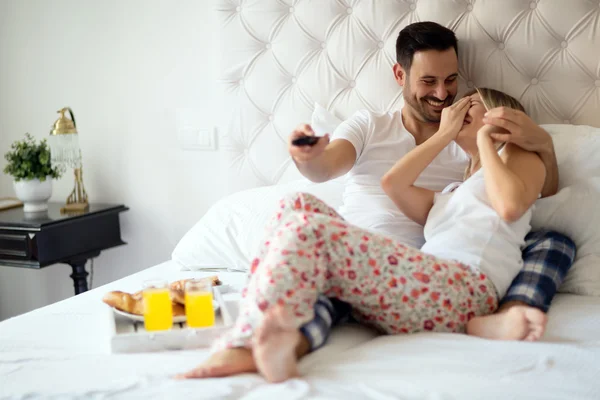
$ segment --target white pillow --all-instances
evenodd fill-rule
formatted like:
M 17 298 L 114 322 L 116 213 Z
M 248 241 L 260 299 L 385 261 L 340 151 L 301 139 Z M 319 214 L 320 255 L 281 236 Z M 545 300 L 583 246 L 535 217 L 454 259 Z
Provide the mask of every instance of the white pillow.
M 600 157 L 600 128 L 581 125 L 541 125 L 553 138 L 559 170 L 559 193 L 553 197 L 537 200 L 532 222 L 533 229 L 547 228 L 566 234 L 575 242 L 577 249 L 575 261 L 564 282 L 559 288 L 558 292 L 600 296 L 600 214 L 597 210 L 600 197 Z
M 179 263 L 186 269 L 192 270 L 209 269 L 221 269 L 248 270 L 251 260 L 255 255 L 262 239 L 265 225 L 277 210 L 278 201 L 287 194 L 299 191 L 311 193 L 336 209 L 342 205 L 343 182 L 338 179 L 326 183 L 316 184 L 306 180 L 300 180 L 281 185 L 263 187 L 237 192 L 218 201 L 207 212 L 183 237 L 172 252 L 172 259 Z
M 311 126 L 313 130 L 317 136 L 322 136 L 329 132 L 330 136 L 335 130 L 343 121 L 337 117 L 332 113 L 318 103 L 315 103 L 315 107 L 312 114 L 311 122 Z
M 541 125 L 553 138 L 559 169 L 559 189 L 572 185 L 581 180 L 584 180 L 590 177 L 600 176 L 600 139 L 600 128 L 582 125 Z
M 582 180 L 561 190 L 554 196 L 538 200 L 531 224 L 534 229 L 547 228 L 566 234 L 575 242 L 577 249 L 575 261 L 564 282 L 559 288 L 559 292 L 586 295 L 600 296 L 600 213 L 597 208 L 600 203 L 600 176 Z

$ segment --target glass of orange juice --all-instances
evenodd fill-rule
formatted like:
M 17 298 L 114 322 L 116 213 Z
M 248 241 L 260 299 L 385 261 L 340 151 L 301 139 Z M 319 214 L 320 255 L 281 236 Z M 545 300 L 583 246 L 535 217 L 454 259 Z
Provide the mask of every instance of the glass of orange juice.
M 153 279 L 144 282 L 143 287 L 144 319 L 144 326 L 147 331 L 154 331 L 167 330 L 172 328 L 173 318 L 172 304 L 168 282 L 160 279 Z
M 205 327 L 212 327 L 215 323 L 215 314 L 213 304 L 212 281 L 204 279 L 191 279 L 185 282 L 185 307 L 187 323 L 188 327 L 194 328 Z

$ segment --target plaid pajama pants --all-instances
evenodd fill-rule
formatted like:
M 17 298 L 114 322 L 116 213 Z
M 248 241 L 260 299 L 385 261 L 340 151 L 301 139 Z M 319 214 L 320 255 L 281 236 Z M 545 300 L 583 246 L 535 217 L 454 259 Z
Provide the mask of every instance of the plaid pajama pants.
M 520 301 L 546 312 L 558 288 L 563 281 L 574 260 L 576 252 L 576 246 L 571 239 L 557 232 L 542 230 L 543 231 L 530 232 L 525 239 L 526 243 L 522 253 L 524 262 L 522 270 L 513 281 L 500 305 L 510 301 Z M 299 329 L 309 342 L 313 351 L 324 345 L 331 331 L 332 327 L 351 318 L 351 306 L 339 300 L 320 295 L 314 307 L 315 313 L 314 318 Z

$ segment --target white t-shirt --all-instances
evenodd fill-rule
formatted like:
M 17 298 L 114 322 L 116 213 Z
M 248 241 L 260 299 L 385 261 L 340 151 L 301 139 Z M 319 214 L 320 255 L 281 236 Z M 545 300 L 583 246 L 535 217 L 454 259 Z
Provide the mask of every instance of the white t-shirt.
M 503 220 L 490 203 L 485 186 L 483 169 L 480 169 L 452 192 L 451 188 L 457 186 L 451 185 L 441 193 L 436 194 L 434 204 L 428 216 L 424 230 L 426 242 L 422 247 L 422 251 L 444 259 L 456 260 L 483 272 L 494 284 L 500 297 L 504 296 L 512 281 L 520 271 L 523 265 L 521 249 L 525 242 L 524 238 L 529 231 L 533 206 L 517 221 L 510 223 Z
M 383 234 L 407 245 L 419 248 L 424 244 L 423 227 L 406 217 L 383 191 L 380 181 L 384 174 L 401 158 L 416 147 L 415 139 L 405 128 L 402 121 L 401 111 L 377 114 L 364 110 L 356 113 L 349 119 L 340 124 L 332 135 L 332 140 L 346 139 L 356 148 L 357 158 L 355 164 L 345 178 L 346 182 L 343 197 L 343 205 L 340 210 L 341 215 L 352 224 Z M 417 180 L 416 185 L 440 192 L 451 182 L 462 181 L 469 157 L 455 142 L 451 142 L 425 170 Z

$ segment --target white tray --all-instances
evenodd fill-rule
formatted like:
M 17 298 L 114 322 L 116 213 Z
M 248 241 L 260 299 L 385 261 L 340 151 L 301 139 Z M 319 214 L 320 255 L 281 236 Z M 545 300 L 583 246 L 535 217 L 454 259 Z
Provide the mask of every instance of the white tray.
M 209 348 L 213 341 L 217 338 L 233 324 L 237 315 L 239 294 L 222 294 L 218 286 L 213 288 L 214 300 L 218 303 L 219 307 L 215 317 L 215 326 L 208 328 L 189 328 L 185 322 L 174 323 L 171 330 L 149 332 L 144 329 L 144 323 L 130 318 L 120 313 L 116 313 L 113 308 L 108 307 L 111 335 L 111 352 L 116 353 L 128 353 L 149 352 L 182 350 L 202 348 Z

